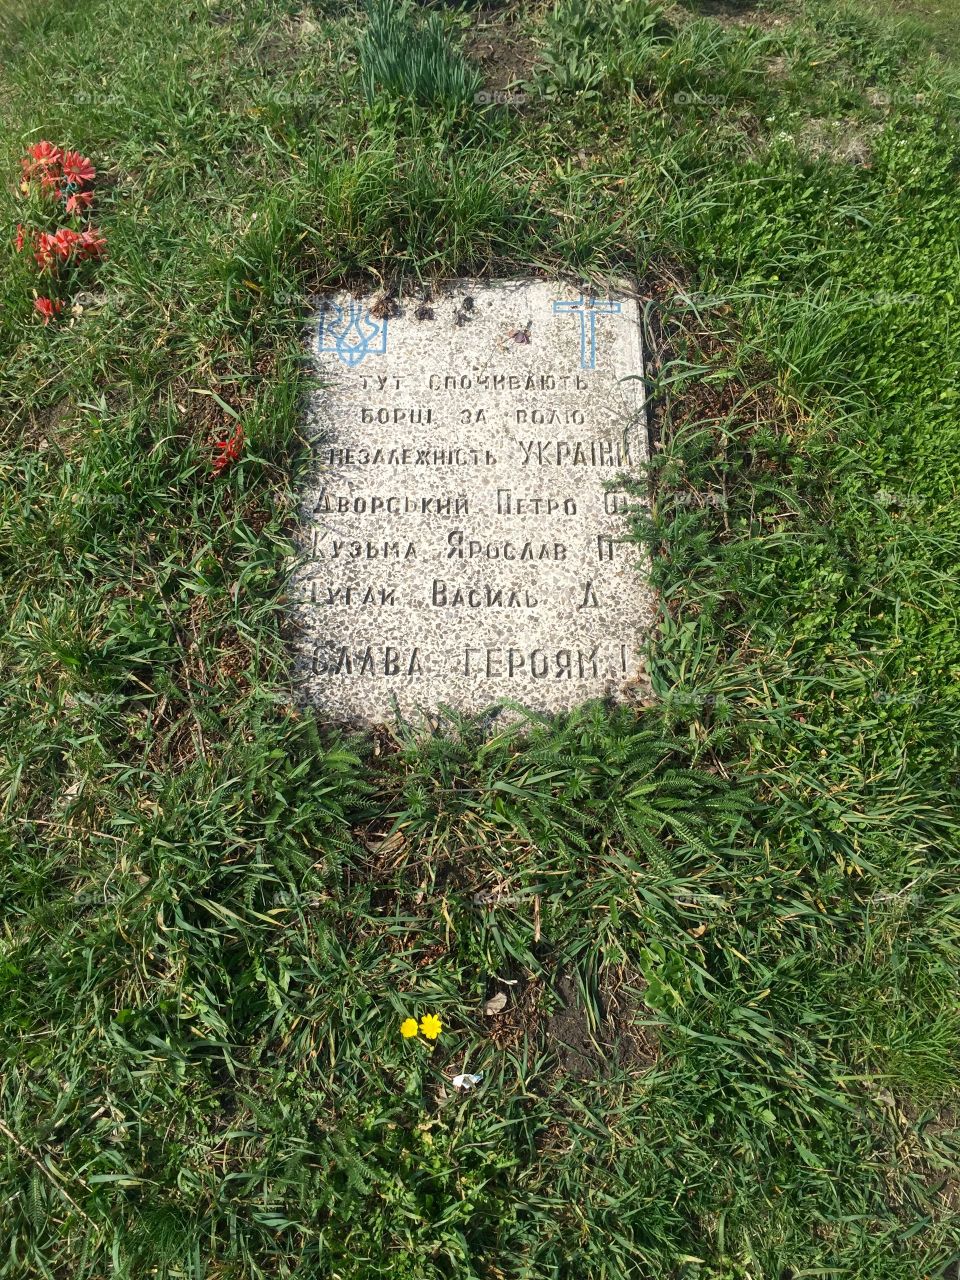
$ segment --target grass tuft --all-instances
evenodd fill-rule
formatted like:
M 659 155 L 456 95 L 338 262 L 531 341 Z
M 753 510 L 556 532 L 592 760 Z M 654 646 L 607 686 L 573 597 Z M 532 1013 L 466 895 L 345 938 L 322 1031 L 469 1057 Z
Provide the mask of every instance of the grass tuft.
M 391 0 L 367 0 L 367 21 L 360 40 L 360 78 L 367 101 L 372 106 L 383 100 L 408 101 L 426 108 L 445 109 L 455 113 L 471 105 L 481 85 L 481 75 L 464 57 L 451 48 L 441 15 L 434 12 L 418 17 L 410 2 L 396 3 Z

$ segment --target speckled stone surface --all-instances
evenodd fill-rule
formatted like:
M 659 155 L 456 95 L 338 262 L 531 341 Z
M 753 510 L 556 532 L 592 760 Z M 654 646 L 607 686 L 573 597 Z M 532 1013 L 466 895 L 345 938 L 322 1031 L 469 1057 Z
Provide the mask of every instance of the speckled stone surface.
M 317 379 L 308 421 L 317 465 L 302 502 L 302 556 L 290 583 L 297 642 L 294 677 L 300 697 L 336 720 L 369 724 L 444 708 L 478 713 L 506 699 L 540 712 L 559 712 L 594 697 L 623 696 L 638 676 L 637 647 L 652 612 L 639 548 L 624 543 L 626 498 L 618 483 L 647 456 L 642 417 L 642 346 L 637 301 L 624 291 L 583 293 L 562 283 L 529 280 L 486 283 L 458 279 L 423 298 L 388 303 L 336 293 L 321 300 L 310 334 Z

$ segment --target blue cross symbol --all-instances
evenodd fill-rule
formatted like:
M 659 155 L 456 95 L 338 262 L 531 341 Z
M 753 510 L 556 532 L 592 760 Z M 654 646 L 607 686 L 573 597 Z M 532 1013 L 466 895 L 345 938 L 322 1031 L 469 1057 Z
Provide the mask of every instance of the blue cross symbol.
M 596 369 L 596 319 L 598 315 L 621 313 L 621 303 L 609 301 L 598 306 L 596 299 L 592 294 L 585 298 L 582 293 L 577 301 L 554 301 L 553 312 L 559 314 L 566 313 L 578 315 L 580 319 L 581 357 L 581 367 L 585 369 Z

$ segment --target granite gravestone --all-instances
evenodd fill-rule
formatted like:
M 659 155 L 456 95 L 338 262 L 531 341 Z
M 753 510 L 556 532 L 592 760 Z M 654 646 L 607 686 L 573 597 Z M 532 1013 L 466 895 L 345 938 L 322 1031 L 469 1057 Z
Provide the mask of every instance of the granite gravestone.
M 446 707 L 475 713 L 506 699 L 540 712 L 558 712 L 591 698 L 622 695 L 638 673 L 637 645 L 651 613 L 638 547 L 623 541 L 628 500 L 621 483 L 647 455 L 642 419 L 642 346 L 637 301 L 626 292 L 584 293 L 556 283 L 532 280 L 489 282 L 453 281 L 428 301 L 404 298 L 395 304 L 338 293 L 322 298 L 310 338 L 317 377 L 308 422 L 317 466 L 302 503 L 302 557 L 290 584 L 297 632 L 297 681 L 303 696 L 335 719 L 369 723 Z

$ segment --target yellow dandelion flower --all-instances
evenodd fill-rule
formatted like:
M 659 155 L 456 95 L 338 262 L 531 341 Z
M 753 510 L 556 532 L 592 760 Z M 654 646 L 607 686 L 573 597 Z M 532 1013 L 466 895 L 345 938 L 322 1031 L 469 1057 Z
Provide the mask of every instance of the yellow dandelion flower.
M 401 1034 L 404 1038 L 413 1038 L 417 1036 L 418 1032 L 418 1024 L 416 1019 L 412 1017 L 408 1017 L 402 1022 L 400 1030 Z
M 442 1031 L 442 1023 L 439 1018 L 431 1014 L 427 1014 L 422 1017 L 420 1021 L 419 1028 L 424 1037 L 430 1040 L 436 1040 Z

